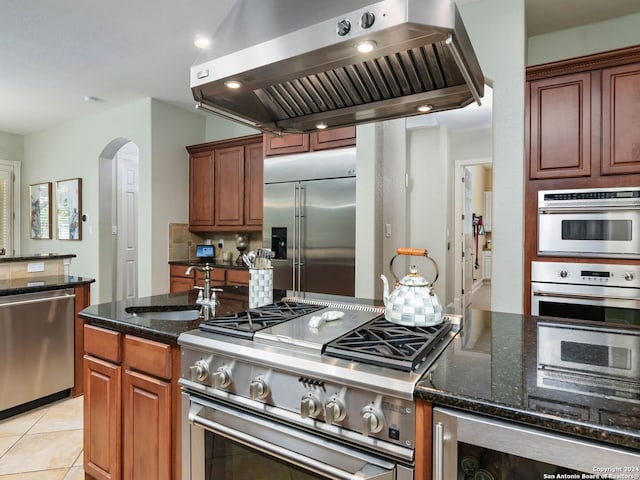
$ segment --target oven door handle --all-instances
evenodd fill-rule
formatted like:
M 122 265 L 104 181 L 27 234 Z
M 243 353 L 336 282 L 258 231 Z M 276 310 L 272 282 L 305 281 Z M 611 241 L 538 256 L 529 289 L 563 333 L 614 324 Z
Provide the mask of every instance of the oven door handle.
M 199 414 L 209 408 L 193 403 L 189 415 L 189 420 L 194 424 L 248 447 L 262 452 L 285 462 L 290 463 L 327 477 L 343 480 L 352 480 L 356 478 L 360 480 L 392 480 L 396 477 L 394 465 L 388 462 L 383 462 L 384 466 L 368 463 L 366 457 L 359 458 L 354 451 L 351 455 L 360 461 L 362 468 L 356 472 L 349 472 L 321 462 L 310 456 L 300 454 L 232 427 L 227 426 L 203 416 Z M 215 409 L 227 416 L 230 412 L 233 417 L 236 413 L 215 407 Z M 316 438 L 309 441 L 317 445 L 324 443 Z M 286 434 L 288 427 L 278 426 L 279 430 Z M 302 433 L 300 437 L 306 435 Z
M 631 301 L 636 302 L 637 300 L 633 298 L 616 296 L 587 295 L 583 294 L 575 294 L 547 292 L 536 290 L 533 291 L 533 296 L 538 297 L 548 297 L 569 299 L 588 300 L 596 300 L 600 301 L 609 300 L 616 300 Z

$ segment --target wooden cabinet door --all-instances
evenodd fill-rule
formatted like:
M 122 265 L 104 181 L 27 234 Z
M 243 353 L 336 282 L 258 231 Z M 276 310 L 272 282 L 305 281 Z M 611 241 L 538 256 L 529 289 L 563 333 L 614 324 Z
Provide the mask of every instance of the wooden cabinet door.
M 591 73 L 585 72 L 529 82 L 530 124 L 529 174 L 531 179 L 562 178 L 587 176 L 591 175 L 591 149 L 592 127 L 591 104 Z
M 263 206 L 264 162 L 262 144 L 256 144 L 245 147 L 245 180 L 244 217 L 245 225 L 262 225 L 263 221 Z
M 633 64 L 603 70 L 602 75 L 602 148 L 601 171 L 602 175 L 623 174 L 635 174 L 640 173 L 640 113 L 640 64 Z
M 249 284 L 250 274 L 248 270 L 227 269 L 227 285 L 233 285 L 248 286 Z
M 228 226 L 243 225 L 244 219 L 244 147 L 228 147 L 230 148 L 220 149 L 215 151 L 214 160 L 215 169 L 214 170 L 215 226 Z
M 126 370 L 123 377 L 123 480 L 135 480 L 145 478 L 163 480 L 170 480 L 172 460 L 171 449 L 171 384 L 130 370 Z
M 121 476 L 121 454 L 122 450 L 121 437 L 121 367 L 93 357 L 84 355 L 84 472 L 97 480 L 119 480 Z
M 204 152 L 200 152 L 190 155 L 189 212 L 189 224 L 196 226 L 212 226 L 214 223 L 213 183 L 214 179 L 214 158 L 213 151 L 208 151 Z
M 182 292 L 192 290 L 194 287 L 194 280 L 189 278 L 172 276 L 170 278 L 170 293 Z
M 321 150 L 349 146 L 354 146 L 356 142 L 356 126 L 350 126 L 348 127 L 336 128 L 332 129 L 322 130 L 310 134 L 310 138 L 311 150 Z
M 264 134 L 263 138 L 264 146 L 264 156 L 308 152 L 310 149 L 310 140 L 308 134 L 284 134 L 281 136 Z

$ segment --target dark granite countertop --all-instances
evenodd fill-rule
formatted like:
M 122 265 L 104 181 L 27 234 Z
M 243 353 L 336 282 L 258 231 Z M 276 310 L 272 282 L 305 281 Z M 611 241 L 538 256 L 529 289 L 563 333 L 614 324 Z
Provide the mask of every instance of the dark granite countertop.
M 207 263 L 211 265 L 215 268 L 235 269 L 242 270 L 248 270 L 247 265 L 243 263 L 239 264 L 236 263 L 235 260 L 231 261 L 225 261 L 217 259 L 210 261 L 204 262 L 197 259 L 193 259 L 189 260 L 173 260 L 169 261 L 169 265 L 184 265 L 185 267 L 203 265 Z
M 59 254 L 55 253 L 41 254 L 36 253 L 34 254 L 27 254 L 14 256 L 6 255 L 0 255 L 0 263 L 18 262 L 25 261 L 48 260 L 62 259 L 69 258 L 74 258 L 77 256 L 74 254 Z
M 198 328 L 202 319 L 176 321 L 137 315 L 126 311 L 134 309 L 141 311 L 165 311 L 191 309 L 199 309 L 200 305 L 196 305 L 197 290 L 191 290 L 186 292 L 172 293 L 88 306 L 79 314 L 87 323 L 168 343 L 177 343 L 177 338 L 181 333 Z M 241 311 L 248 309 L 248 286 L 226 286 L 217 288 L 222 288 L 223 292 L 217 292 L 218 304 L 216 310 L 216 315 L 224 315 Z M 286 291 L 280 290 L 274 290 L 274 302 L 285 296 Z
M 52 290 L 73 287 L 80 285 L 93 283 L 95 280 L 91 278 L 62 275 L 56 275 L 52 276 L 47 276 L 27 278 L 17 278 L 0 280 L 0 296 L 3 296 Z
M 537 332 L 539 322 L 577 325 L 603 326 L 594 322 L 583 322 L 474 310 L 466 313 L 462 330 L 416 387 L 416 397 L 430 401 L 436 406 L 443 406 L 549 430 L 608 443 L 640 451 L 640 402 L 537 386 Z M 640 326 L 612 326 L 608 323 L 606 327 L 629 329 L 640 332 Z

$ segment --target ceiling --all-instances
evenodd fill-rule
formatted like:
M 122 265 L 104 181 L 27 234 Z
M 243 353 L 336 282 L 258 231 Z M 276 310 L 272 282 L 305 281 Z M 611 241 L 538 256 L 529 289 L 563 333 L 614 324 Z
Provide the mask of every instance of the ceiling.
M 2 0 L 2 14 L 0 18 L 0 131 L 21 134 L 36 132 L 70 120 L 129 103 L 142 98 L 152 97 L 189 109 L 194 108 L 189 85 L 189 68 L 198 58 L 198 49 L 192 45 L 196 35 L 212 34 L 234 0 L 187 0 L 164 2 L 153 0 L 113 0 L 106 2 L 79 0 L 65 0 L 30 2 L 23 0 Z M 640 1 L 634 0 L 526 0 L 527 28 L 530 35 L 547 32 L 640 11 Z M 97 101 L 85 101 L 85 97 L 94 97 Z M 476 0 L 458 0 L 462 3 Z

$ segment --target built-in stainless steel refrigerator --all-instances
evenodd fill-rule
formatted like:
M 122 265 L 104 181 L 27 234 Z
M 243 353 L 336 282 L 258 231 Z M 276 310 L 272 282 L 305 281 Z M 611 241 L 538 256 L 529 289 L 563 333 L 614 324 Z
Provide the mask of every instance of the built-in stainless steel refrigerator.
M 353 296 L 355 292 L 355 279 L 356 155 L 355 148 L 342 148 L 309 153 L 265 158 L 265 169 L 263 239 L 264 247 L 272 249 L 276 254 L 272 264 L 274 268 L 274 288 L 298 291 Z

